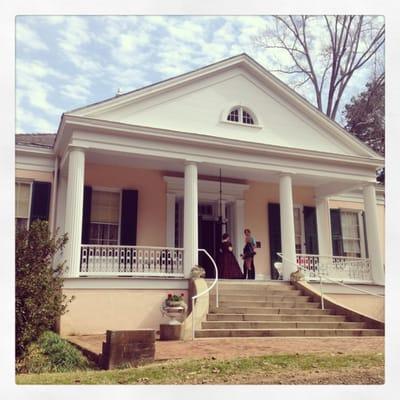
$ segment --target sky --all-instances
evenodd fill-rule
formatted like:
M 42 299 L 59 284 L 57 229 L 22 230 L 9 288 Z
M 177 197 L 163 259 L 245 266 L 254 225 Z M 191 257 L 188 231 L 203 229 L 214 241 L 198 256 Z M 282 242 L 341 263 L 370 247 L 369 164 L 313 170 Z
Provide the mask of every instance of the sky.
M 272 54 L 255 44 L 255 39 L 271 26 L 272 17 L 262 16 L 118 16 L 17 16 L 16 22 L 16 133 L 49 133 L 56 132 L 62 113 L 115 96 L 118 90 L 126 92 L 193 70 L 238 54 L 245 52 L 269 70 L 277 66 L 277 60 L 284 64 L 288 61 L 285 53 Z M 354 76 L 344 99 L 347 100 L 361 91 L 370 75 L 369 66 Z M 298 92 L 312 102 L 313 96 L 310 87 L 304 86 Z M 278 78 L 289 83 L 290 76 L 277 73 Z M 316 30 L 315 35 L 317 41 L 319 36 Z

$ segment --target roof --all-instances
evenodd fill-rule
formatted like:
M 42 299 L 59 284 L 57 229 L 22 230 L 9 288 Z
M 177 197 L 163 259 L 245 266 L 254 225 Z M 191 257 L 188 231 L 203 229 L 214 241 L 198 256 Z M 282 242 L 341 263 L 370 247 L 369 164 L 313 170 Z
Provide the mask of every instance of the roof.
M 22 134 L 15 134 L 15 141 L 16 145 L 30 146 L 34 147 L 49 148 L 53 148 L 54 142 L 55 142 L 56 134 L 54 133 L 26 133 Z

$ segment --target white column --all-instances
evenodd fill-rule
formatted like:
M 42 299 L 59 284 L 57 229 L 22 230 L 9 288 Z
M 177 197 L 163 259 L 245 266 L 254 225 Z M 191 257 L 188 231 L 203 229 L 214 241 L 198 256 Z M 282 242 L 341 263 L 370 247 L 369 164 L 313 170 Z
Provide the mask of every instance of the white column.
M 184 271 L 185 277 L 189 277 L 191 269 L 198 264 L 198 178 L 197 165 L 191 161 L 185 164 L 184 181 L 184 259 Z
M 68 235 L 68 241 L 66 245 L 65 254 L 67 262 L 67 277 L 78 277 L 80 268 L 80 258 L 82 227 L 83 201 L 84 187 L 84 174 L 85 154 L 82 149 L 74 148 L 70 150 L 69 157 L 67 184 L 66 204 L 65 223 L 65 231 Z
M 372 277 L 376 284 L 384 284 L 384 274 L 382 253 L 379 241 L 379 232 L 376 200 L 375 185 L 372 183 L 364 186 L 363 192 L 364 198 L 365 217 L 368 249 L 369 257 L 371 259 Z
M 330 215 L 328 199 L 324 197 L 320 198 L 316 198 L 316 210 L 317 224 L 318 246 L 320 255 L 325 255 L 332 256 L 332 241 L 331 234 Z
M 280 178 L 280 210 L 281 232 L 281 236 L 282 252 L 283 256 L 286 260 L 283 261 L 283 278 L 286 280 L 290 279 L 290 274 L 296 270 L 296 264 L 295 266 L 296 259 L 295 236 L 293 204 L 292 187 L 292 180 L 291 176 L 287 174 L 283 174 Z
M 167 247 L 175 247 L 175 210 L 176 194 L 174 193 L 167 193 L 166 202 L 166 214 L 167 212 L 166 221 L 166 243 Z
M 234 202 L 234 223 L 235 229 L 234 227 L 235 236 L 234 241 L 235 253 L 240 265 L 240 259 L 239 255 L 243 253 L 244 241 L 244 219 L 245 221 L 244 214 L 245 200 L 241 199 L 236 199 Z
M 58 232 L 60 235 L 65 233 L 65 224 L 66 204 L 67 182 L 67 177 L 62 174 L 60 170 L 60 175 L 58 180 L 58 184 L 56 208 L 56 223 L 55 228 L 60 230 Z

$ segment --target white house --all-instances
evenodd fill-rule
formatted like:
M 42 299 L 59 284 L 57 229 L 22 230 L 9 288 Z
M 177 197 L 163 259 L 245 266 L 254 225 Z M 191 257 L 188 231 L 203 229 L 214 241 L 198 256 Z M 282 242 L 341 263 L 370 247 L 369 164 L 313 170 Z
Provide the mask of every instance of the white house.
M 332 260 L 331 265 L 341 265 L 342 279 L 355 283 L 384 284 L 384 208 L 383 191 L 376 183 L 376 170 L 384 165 L 384 159 L 328 118 L 244 53 L 183 75 L 62 114 L 57 135 L 24 134 L 16 136 L 16 224 L 23 225 L 36 218 L 49 219 L 51 229 L 69 233 L 69 240 L 64 253 L 68 267 L 65 278 L 65 294 L 76 295 L 61 323 L 61 333 L 98 333 L 110 328 L 147 327 L 157 326 L 160 319 L 159 306 L 166 293 L 174 291 L 187 293 L 190 271 L 195 264 L 203 265 L 211 277 L 213 270 L 206 256 L 198 254 L 198 248 L 205 248 L 215 258 L 219 216 L 224 221 L 238 256 L 243 250 L 243 228 L 250 228 L 259 245 L 255 259 L 257 280 L 277 279 L 273 263 L 280 260 L 277 253 L 283 253 L 283 278 L 287 279 L 298 263 L 308 267 L 322 255 Z

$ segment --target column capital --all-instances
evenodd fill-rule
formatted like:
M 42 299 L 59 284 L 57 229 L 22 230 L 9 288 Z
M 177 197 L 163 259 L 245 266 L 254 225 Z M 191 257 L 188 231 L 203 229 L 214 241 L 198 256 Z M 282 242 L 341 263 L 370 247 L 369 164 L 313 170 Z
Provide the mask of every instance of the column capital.
M 81 146 L 73 145 L 68 145 L 68 152 L 76 151 L 80 152 L 85 153 L 86 150 L 87 149 Z
M 367 187 L 371 187 L 376 188 L 376 182 L 364 182 L 363 181 L 362 186 L 363 189 Z
M 287 177 L 291 177 L 291 178 L 297 174 L 293 172 L 279 172 L 278 174 L 279 178 Z
M 184 163 L 185 166 L 196 166 L 196 168 L 198 164 L 199 163 L 192 160 L 185 160 Z

